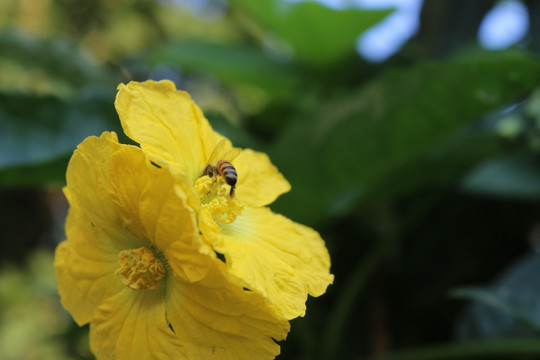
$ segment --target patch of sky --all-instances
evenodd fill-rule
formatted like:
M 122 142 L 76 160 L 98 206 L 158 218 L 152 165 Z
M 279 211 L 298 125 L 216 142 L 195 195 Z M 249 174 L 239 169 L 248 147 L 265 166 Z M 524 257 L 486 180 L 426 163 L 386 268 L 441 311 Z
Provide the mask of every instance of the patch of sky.
M 504 49 L 516 44 L 526 36 L 529 26 L 529 21 L 528 12 L 526 6 L 519 1 L 501 1 L 487 13 L 480 26 L 478 32 L 478 40 L 481 46 L 487 49 L 494 50 L 499 50 Z

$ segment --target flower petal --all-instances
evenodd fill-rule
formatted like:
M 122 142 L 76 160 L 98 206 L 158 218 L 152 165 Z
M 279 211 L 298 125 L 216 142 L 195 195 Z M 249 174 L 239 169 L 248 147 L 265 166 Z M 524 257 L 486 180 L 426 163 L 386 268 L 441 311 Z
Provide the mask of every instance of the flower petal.
M 313 296 L 320 296 L 333 281 L 333 275 L 329 274 L 330 258 L 324 243 L 316 231 L 273 213 L 267 208 L 245 208 L 243 213 L 233 224 L 221 225 L 221 234 L 207 234 L 213 230 L 209 227 L 201 230 L 205 235 L 211 237 L 216 251 L 225 255 L 227 266 L 231 274 L 238 278 L 241 285 L 263 295 L 273 307 L 287 319 L 305 315 L 305 303 L 308 293 Z
M 196 281 L 204 277 L 212 261 L 216 257 L 211 247 L 201 241 L 195 224 L 196 218 L 195 213 L 187 204 L 189 198 L 191 203 L 195 203 L 194 194 L 186 178 L 180 175 L 173 180 L 172 174 L 166 169 L 151 165 L 139 148 L 131 146 L 124 146 L 114 153 L 109 160 L 111 164 L 108 181 L 111 185 L 111 196 L 116 208 L 116 212 L 121 215 L 123 222 L 122 226 L 141 239 L 152 242 L 165 256 L 170 266 L 177 275 L 188 281 Z
M 66 174 L 67 188 L 65 192 L 70 204 L 70 212 L 84 215 L 91 225 L 109 236 L 95 239 L 106 242 L 100 246 L 104 249 L 108 247 L 119 250 L 131 247 L 144 245 L 140 235 L 132 231 L 131 227 L 136 229 L 142 226 L 131 226 L 130 222 L 137 218 L 137 214 L 128 214 L 133 208 L 124 208 L 120 198 L 130 198 L 135 185 L 136 177 L 125 177 L 119 166 L 129 169 L 130 165 L 123 162 L 125 157 L 115 159 L 113 155 L 127 148 L 132 148 L 131 153 L 139 151 L 140 155 L 138 159 L 133 158 L 137 167 L 144 155 L 133 146 L 119 144 L 115 133 L 104 132 L 100 137 L 89 137 L 80 144 L 70 160 Z M 122 177 L 126 186 L 115 186 L 115 176 Z M 128 193 L 124 195 L 123 190 L 124 188 Z
M 138 143 L 151 160 L 157 164 L 170 166 L 174 172 L 179 170 L 185 173 L 193 181 L 200 176 L 212 151 L 218 142 L 224 138 L 219 133 L 214 132 L 200 109 L 192 100 L 188 93 L 176 90 L 174 83 L 164 80 L 159 82 L 147 81 L 142 83 L 131 82 L 126 85 L 121 84 L 116 98 L 115 105 L 126 135 Z
M 177 276 L 187 281 L 197 281 L 204 277 L 216 256 L 212 249 L 201 240 L 196 224 L 195 213 L 186 204 L 186 195 L 180 184 L 174 182 L 169 172 L 164 169 L 149 181 L 143 192 L 140 204 L 141 219 L 153 243 L 165 256 L 170 266 Z
M 109 297 L 125 287 L 115 272 L 118 267 L 119 252 L 126 249 L 152 245 L 144 226 L 149 226 L 147 218 L 143 226 L 139 209 L 142 203 L 143 193 L 147 187 L 155 186 L 156 179 L 169 178 L 166 188 L 155 189 L 169 195 L 172 185 L 171 174 L 165 169 L 160 169 L 150 164 L 141 150 L 137 147 L 119 144 L 115 133 L 103 133 L 101 137 L 88 137 L 76 150 L 69 163 L 67 174 L 67 187 L 65 191 L 71 205 L 66 223 L 67 241 L 58 247 L 55 264 L 58 287 L 64 305 L 80 325 L 90 321 L 97 307 Z
M 275 343 L 273 339 L 280 340 L 284 339 L 289 330 L 289 323 L 284 320 L 279 320 L 271 310 L 265 304 L 263 298 L 254 292 L 247 291 L 227 281 L 222 272 L 215 266 L 202 281 L 194 283 L 185 283 L 170 279 L 167 285 L 167 316 L 177 335 L 181 340 L 187 357 L 191 359 L 207 359 L 211 358 L 220 359 L 248 360 L 255 359 L 273 359 L 280 351 L 279 345 Z
M 97 359 L 188 359 L 182 351 L 182 345 L 179 339 L 168 326 L 166 315 L 164 286 L 151 291 L 132 290 L 126 287 L 121 292 L 107 300 L 99 309 L 90 326 L 90 347 Z
M 66 221 L 66 233 L 69 240 L 61 243 L 56 249 L 55 258 L 55 275 L 62 304 L 72 315 L 76 322 L 81 326 L 90 321 L 99 305 L 109 297 L 126 287 L 113 275 L 117 265 L 118 256 L 115 250 L 111 251 L 110 247 L 102 246 L 108 239 L 107 235 L 85 218 L 79 220 L 71 210 Z
M 264 206 L 270 204 L 280 195 L 291 190 L 289 183 L 272 163 L 266 154 L 254 151 L 250 149 L 244 149 L 233 162 L 238 174 L 238 181 L 236 185 L 236 198 L 248 206 L 257 207 Z
M 174 83 L 167 81 L 147 81 L 142 83 L 131 82 L 126 85 L 120 85 L 115 105 L 126 134 L 141 145 L 142 150 L 157 164 L 170 167 L 172 173 L 183 172 L 192 182 L 197 179 L 207 164 L 223 159 L 230 161 L 227 155 L 232 149 L 231 142 L 213 130 L 200 109 L 185 92 L 176 90 Z M 271 163 L 267 155 L 246 148 L 233 162 L 239 173 L 237 188 L 237 195 L 244 203 L 255 207 L 267 205 L 272 202 L 281 194 L 290 190 L 290 185 Z
M 166 171 L 151 165 L 139 147 L 123 145 L 108 159 L 109 169 L 106 180 L 110 185 L 110 196 L 111 200 L 108 205 L 114 209 L 121 222 L 120 226 L 131 233 L 137 241 L 141 241 L 148 242 L 148 236 L 140 218 L 140 204 L 142 200 L 143 192 L 149 182 L 153 182 L 153 179 Z

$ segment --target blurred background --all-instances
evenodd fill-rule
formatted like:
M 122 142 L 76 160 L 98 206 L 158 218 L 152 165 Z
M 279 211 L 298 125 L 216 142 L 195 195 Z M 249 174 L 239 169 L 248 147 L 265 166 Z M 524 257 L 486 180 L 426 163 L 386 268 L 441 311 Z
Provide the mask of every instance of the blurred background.
M 117 84 L 131 80 L 170 79 L 193 96 L 215 128 L 241 146 L 267 152 L 292 185 L 292 191 L 278 199 L 271 209 L 320 231 L 330 251 L 335 282 L 322 298 L 309 298 L 307 316 L 295 320 L 278 359 L 537 359 L 540 354 L 540 65 L 540 1 L 401 0 L 327 0 L 320 2 L 273 0 L 0 0 L 0 359 L 93 359 L 88 347 L 88 327 L 79 328 L 59 304 L 52 265 L 54 248 L 64 237 L 63 226 L 68 206 L 61 191 L 70 154 L 84 138 L 110 129 L 122 133 L 113 104 Z

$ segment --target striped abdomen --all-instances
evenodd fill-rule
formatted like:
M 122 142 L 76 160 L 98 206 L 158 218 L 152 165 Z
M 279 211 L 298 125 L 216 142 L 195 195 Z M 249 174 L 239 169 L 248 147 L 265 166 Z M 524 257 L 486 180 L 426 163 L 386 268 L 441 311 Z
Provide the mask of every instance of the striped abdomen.
M 230 197 L 232 198 L 234 195 L 235 186 L 237 182 L 238 176 L 236 170 L 233 165 L 229 162 L 224 160 L 218 160 L 216 167 L 218 174 L 222 176 L 227 184 L 230 185 Z
M 238 176 L 236 170 L 233 165 L 229 162 L 224 160 L 219 160 L 216 166 L 218 174 L 222 176 L 225 180 L 226 183 L 231 186 L 231 192 L 233 191 L 232 190 L 235 186 L 237 182 Z

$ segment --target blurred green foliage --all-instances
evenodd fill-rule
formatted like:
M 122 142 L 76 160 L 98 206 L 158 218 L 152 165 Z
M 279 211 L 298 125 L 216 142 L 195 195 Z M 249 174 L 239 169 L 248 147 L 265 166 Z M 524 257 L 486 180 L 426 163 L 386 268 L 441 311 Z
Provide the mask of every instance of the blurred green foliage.
M 136 0 L 7 0 L 0 2 L 0 207 L 1 268 L 0 273 L 0 359 L 90 359 L 86 329 L 79 329 L 61 308 L 55 291 L 51 251 L 60 239 L 66 205 L 60 192 L 70 154 L 85 137 L 107 130 L 121 131 L 113 103 L 117 84 L 131 80 L 170 78 L 193 96 L 216 129 L 233 140 L 234 144 L 267 152 L 293 186 L 271 208 L 319 230 L 328 243 L 336 281 L 324 297 L 309 300 L 307 317 L 294 320 L 288 340 L 282 343 L 282 359 L 386 358 L 391 359 L 511 358 L 526 359 L 539 355 L 540 299 L 536 250 L 540 212 L 540 71 L 537 5 L 529 1 L 531 31 L 525 41 L 506 51 L 490 52 L 480 49 L 474 40 L 479 23 L 495 1 L 426 1 L 421 12 L 419 32 L 395 56 L 379 64 L 366 63 L 356 54 L 355 41 L 360 34 L 394 13 L 395 9 L 371 10 L 352 8 L 336 10 L 311 2 L 211 0 L 205 2 Z M 41 229 L 39 236 L 20 227 Z
M 74 325 L 69 315 L 60 304 L 54 279 L 54 271 L 51 265 L 53 260 L 51 252 L 47 250 L 38 250 L 30 255 L 24 269 L 17 268 L 12 264 L 6 264 L 0 268 L 0 346 L 2 359 L 54 360 L 71 359 L 73 355 L 88 357 L 90 353 L 88 346 L 87 331 L 73 331 Z M 68 338 L 70 331 L 74 332 Z

